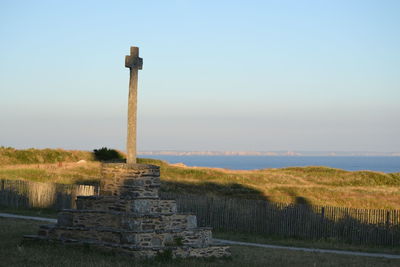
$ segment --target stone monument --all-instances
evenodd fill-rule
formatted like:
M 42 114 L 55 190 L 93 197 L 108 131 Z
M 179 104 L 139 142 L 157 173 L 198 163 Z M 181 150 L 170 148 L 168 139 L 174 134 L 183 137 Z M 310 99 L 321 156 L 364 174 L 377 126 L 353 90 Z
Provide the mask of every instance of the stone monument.
M 139 56 L 139 47 L 131 47 L 130 56 L 126 56 L 125 61 L 125 67 L 130 68 L 129 94 L 128 101 L 128 128 L 127 139 L 127 164 L 132 164 L 136 163 L 136 130 L 137 108 L 137 94 L 138 74 L 138 70 L 142 69 L 143 61 Z
M 102 175 L 100 196 L 78 196 L 76 201 L 77 209 L 67 209 L 59 212 L 57 224 L 53 225 L 42 225 L 37 235 L 24 237 L 30 239 L 36 239 L 73 244 L 83 244 L 104 249 L 125 253 L 141 258 L 150 258 L 160 254 L 167 253 L 172 257 L 222 257 L 230 255 L 229 247 L 212 244 L 212 237 L 211 228 L 197 226 L 197 219 L 195 215 L 178 213 L 176 201 L 160 199 L 159 195 L 160 181 L 160 170 L 158 166 L 136 163 L 136 122 L 138 70 L 142 68 L 142 60 L 138 55 L 138 47 L 131 47 L 131 55 L 126 57 L 124 65 L 130 69 L 128 116 L 127 163 L 105 163 L 102 167 Z

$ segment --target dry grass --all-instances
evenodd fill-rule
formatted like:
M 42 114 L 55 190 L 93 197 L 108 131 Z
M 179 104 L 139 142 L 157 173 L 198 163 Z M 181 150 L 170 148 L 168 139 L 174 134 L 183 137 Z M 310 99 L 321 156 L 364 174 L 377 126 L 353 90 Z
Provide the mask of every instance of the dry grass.
M 40 164 L 28 164 L 6 165 L 0 167 L 0 179 L 17 180 L 27 180 L 39 182 L 49 182 L 66 184 L 99 182 L 101 162 L 91 162 L 89 161 L 85 163 Z
M 304 167 L 242 171 L 219 169 L 168 165 L 164 162 L 144 159 L 143 162 L 161 165 L 162 171 L 162 180 L 164 184 L 163 190 L 188 192 L 192 189 L 196 193 L 203 193 L 220 195 L 237 196 L 248 198 L 267 199 L 274 202 L 294 203 L 300 196 L 310 204 L 316 205 L 376 209 L 400 209 L 400 173 L 389 174 L 369 171 L 348 171 L 324 167 Z M 204 192 L 196 192 L 196 186 Z
M 304 199 L 307 203 L 316 205 L 376 209 L 400 209 L 400 173 L 389 174 L 369 171 L 348 171 L 324 167 L 300 167 L 243 171 L 211 168 L 188 167 L 181 164 L 170 165 L 160 160 L 144 159 L 139 159 L 139 162 L 153 164 L 161 166 L 162 190 L 176 192 L 205 194 L 254 199 L 266 199 L 273 202 L 293 203 L 300 198 Z M 68 184 L 75 183 L 90 183 L 97 182 L 100 178 L 100 163 L 95 161 L 88 161 L 84 164 L 72 162 L 85 156 L 90 159 L 90 152 L 80 151 L 48 150 L 18 150 L 7 148 L 0 148 L 0 159 L 6 159 L 0 162 L 31 162 L 44 158 L 46 162 L 57 162 L 53 157 L 63 157 L 71 162 L 55 163 L 46 163 L 18 164 L 12 163 L 0 165 L 0 179 L 15 179 L 62 183 Z
M 93 160 L 94 156 L 92 152 L 86 151 L 75 150 L 53 149 L 36 149 L 32 148 L 30 149 L 18 150 L 14 148 L 8 147 L 0 147 L 0 165 L 21 164 L 47 163 L 68 162 L 75 162 L 81 160 Z

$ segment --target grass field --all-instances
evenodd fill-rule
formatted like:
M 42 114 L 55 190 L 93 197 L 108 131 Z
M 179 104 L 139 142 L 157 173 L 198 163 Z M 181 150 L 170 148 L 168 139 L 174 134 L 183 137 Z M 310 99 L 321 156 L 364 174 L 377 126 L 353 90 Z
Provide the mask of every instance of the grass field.
M 369 171 L 348 171 L 324 167 L 299 167 L 243 171 L 222 169 L 189 167 L 178 165 L 170 165 L 160 160 L 144 159 L 139 159 L 139 163 L 147 163 L 161 166 L 162 191 L 230 196 L 230 197 L 254 199 L 266 199 L 273 202 L 293 203 L 300 198 L 307 203 L 316 205 L 376 209 L 400 209 L 400 173 L 393 173 L 389 174 Z M 45 182 L 70 183 L 93 183 L 99 182 L 101 163 L 90 158 L 91 152 L 56 150 L 55 155 L 61 155 L 64 160 L 62 164 L 48 162 L 56 162 L 48 155 L 53 155 L 52 150 L 31 150 L 27 153 L 29 157 L 17 150 L 2 148 L 0 152 L 0 159 L 4 159 L 0 168 L 0 179 L 19 179 Z M 75 163 L 81 159 L 86 159 L 87 163 L 81 164 Z M 44 158 L 43 163 L 38 163 L 40 158 Z
M 139 261 L 126 256 L 110 253 L 103 253 L 87 247 L 80 247 L 66 246 L 42 243 L 26 242 L 22 242 L 22 236 L 26 234 L 31 234 L 35 233 L 41 223 L 33 221 L 9 219 L 0 218 L 0 266 L 83 266 L 87 267 L 92 266 L 167 266 L 241 266 L 346 266 L 400 266 L 400 260 L 329 254 L 311 253 L 273 249 L 256 248 L 237 246 L 232 246 L 232 257 L 228 259 L 196 259 L 176 260 L 164 262 L 155 260 Z
M 24 164 L 6 165 L 0 166 L 0 179 L 17 180 L 28 180 L 38 182 L 50 182 L 66 184 L 87 183 L 99 183 L 100 171 L 101 162 L 89 161 L 83 164 L 73 163 L 62 163 L 61 165 L 57 163 L 51 164 Z
M 311 240 L 295 238 L 287 238 L 268 236 L 264 235 L 247 233 L 231 232 L 213 231 L 213 236 L 216 238 L 237 241 L 262 244 L 275 245 L 308 248 L 342 250 L 363 252 L 376 253 L 380 253 L 393 254 L 400 255 L 400 247 L 383 246 L 363 245 L 354 245 L 338 241 L 339 240 L 331 239 Z
M 344 250 L 366 252 L 376 253 L 399 254 L 400 256 L 400 247 L 364 245 L 354 245 L 342 242 L 334 239 L 325 240 L 313 240 L 294 238 L 286 238 L 269 236 L 257 234 L 235 232 L 219 231 L 213 230 L 213 236 L 216 238 L 229 240 L 263 244 L 276 245 L 300 247 L 310 248 L 327 249 Z M 0 213 L 6 213 L 29 216 L 51 218 L 57 218 L 57 211 L 48 209 L 32 208 L 19 208 L 19 209 L 0 206 Z

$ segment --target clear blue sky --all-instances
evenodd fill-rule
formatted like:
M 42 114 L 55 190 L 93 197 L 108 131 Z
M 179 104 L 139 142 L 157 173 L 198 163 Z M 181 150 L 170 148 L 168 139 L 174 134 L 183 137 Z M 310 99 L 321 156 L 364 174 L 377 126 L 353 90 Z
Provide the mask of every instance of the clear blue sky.
M 400 151 L 400 1 L 377 0 L 293 1 L 28 1 L 1 0 L 0 6 L 0 145 L 22 148 L 33 147 L 58 147 L 70 149 L 91 149 L 104 146 L 125 149 L 127 101 L 129 72 L 124 66 L 124 59 L 131 45 L 139 46 L 145 64 L 139 74 L 138 150 L 271 150 Z

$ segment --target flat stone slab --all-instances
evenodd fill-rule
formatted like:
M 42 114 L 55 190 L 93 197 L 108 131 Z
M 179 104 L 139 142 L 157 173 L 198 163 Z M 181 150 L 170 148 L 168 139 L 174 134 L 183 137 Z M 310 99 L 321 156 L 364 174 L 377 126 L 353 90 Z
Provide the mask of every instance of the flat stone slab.
M 195 215 L 191 214 L 148 214 L 130 213 L 110 211 L 82 210 L 64 210 L 58 214 L 58 226 L 73 227 L 100 227 L 120 229 L 134 231 L 163 230 L 182 230 L 195 229 L 197 226 L 197 219 Z
M 132 173 L 143 174 L 150 174 L 159 175 L 160 167 L 155 165 L 147 164 L 137 164 L 117 163 L 103 163 L 102 166 L 102 171 L 108 171 L 118 173 L 116 172 L 121 172 L 128 171 Z
M 50 225 L 42 225 L 39 229 L 38 235 L 53 240 L 65 240 L 69 239 L 111 243 L 120 244 L 127 244 L 139 247 L 159 247 L 168 246 L 172 244 L 177 243 L 190 247 L 205 247 L 211 244 L 212 237 L 211 228 L 198 228 L 187 230 L 159 230 L 137 231 L 132 231 L 108 228 L 69 227 Z
M 145 198 L 125 199 L 119 198 L 115 196 L 78 196 L 76 202 L 78 210 L 93 210 L 114 211 L 129 212 L 141 214 L 172 214 L 177 212 L 177 205 L 175 200 L 162 200 L 158 198 Z

